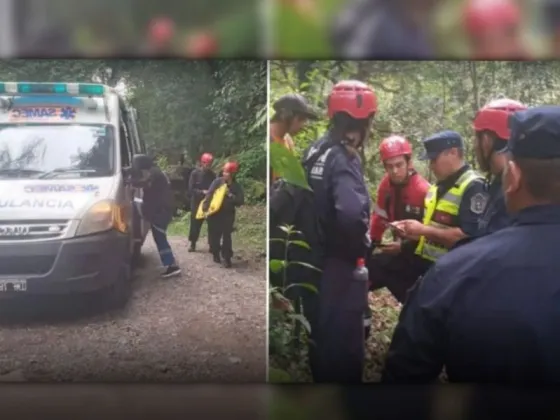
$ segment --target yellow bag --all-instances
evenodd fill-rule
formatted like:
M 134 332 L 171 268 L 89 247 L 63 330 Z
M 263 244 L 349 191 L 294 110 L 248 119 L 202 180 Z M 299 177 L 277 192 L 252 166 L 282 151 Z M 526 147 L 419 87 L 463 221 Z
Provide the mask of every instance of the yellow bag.
M 203 212 L 203 207 L 206 199 L 202 200 L 198 208 L 196 215 L 196 219 L 200 220 L 204 219 L 220 210 L 222 206 L 223 202 L 228 190 L 228 186 L 224 183 L 223 185 L 216 189 L 213 195 L 207 212 Z

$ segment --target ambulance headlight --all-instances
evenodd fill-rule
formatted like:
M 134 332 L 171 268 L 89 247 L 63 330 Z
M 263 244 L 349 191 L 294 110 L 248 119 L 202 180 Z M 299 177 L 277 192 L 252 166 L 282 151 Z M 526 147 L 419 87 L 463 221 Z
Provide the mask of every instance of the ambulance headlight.
M 82 236 L 105 232 L 114 229 L 122 233 L 127 233 L 127 226 L 124 208 L 118 205 L 112 200 L 104 200 L 96 203 L 90 207 L 81 220 L 76 233 L 76 236 Z

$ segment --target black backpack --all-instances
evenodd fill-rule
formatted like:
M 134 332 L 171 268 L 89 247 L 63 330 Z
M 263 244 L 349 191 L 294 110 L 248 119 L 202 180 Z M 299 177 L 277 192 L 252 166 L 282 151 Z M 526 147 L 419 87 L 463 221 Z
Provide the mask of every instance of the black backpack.
M 312 191 L 287 183 L 280 179 L 273 184 L 270 195 L 269 206 L 270 239 L 286 239 L 286 233 L 278 226 L 290 225 L 300 233 L 291 235 L 290 239 L 304 241 L 310 246 L 311 250 L 295 245 L 290 246 L 288 250 L 288 261 L 299 261 L 321 269 L 323 265 L 324 255 L 325 235 L 315 211 L 315 197 Z M 287 277 L 290 283 L 295 282 L 316 284 L 321 276 L 318 271 L 299 265 L 291 265 L 287 271 Z M 318 150 L 302 162 L 309 180 L 310 172 L 317 161 L 326 151 L 334 146 L 333 142 L 327 141 L 320 146 Z M 285 245 L 277 241 L 271 241 L 269 247 L 269 259 L 285 260 Z M 276 274 L 270 272 L 270 280 L 273 287 L 282 286 L 283 272 Z

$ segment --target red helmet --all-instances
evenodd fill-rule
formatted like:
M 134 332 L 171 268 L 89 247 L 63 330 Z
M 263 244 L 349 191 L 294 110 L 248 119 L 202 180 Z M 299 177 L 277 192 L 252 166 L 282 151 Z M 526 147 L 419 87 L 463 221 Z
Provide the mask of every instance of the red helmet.
M 478 111 L 473 122 L 473 127 L 476 132 L 485 131 L 490 131 L 496 134 L 501 139 L 508 140 L 510 136 L 510 132 L 508 124 L 509 116 L 515 112 L 527 109 L 525 105 L 520 102 L 505 98 L 492 101 Z
M 223 169 L 224 172 L 232 173 L 232 174 L 237 172 L 239 167 L 238 163 L 236 162 L 226 162 Z
M 412 148 L 408 140 L 401 136 L 396 135 L 392 135 L 382 140 L 379 148 L 379 152 L 382 160 L 383 161 L 394 157 L 406 155 L 412 155 Z
M 175 31 L 175 24 L 173 20 L 167 17 L 158 17 L 153 19 L 150 23 L 149 28 L 149 34 L 151 39 L 157 43 L 161 43 L 161 44 L 169 42 L 174 35 Z
M 208 164 L 212 163 L 213 159 L 213 155 L 209 153 L 205 153 L 201 156 L 200 161 L 200 162 L 204 164 Z
M 375 94 L 369 86 L 359 81 L 351 80 L 338 82 L 333 88 L 327 100 L 328 112 L 329 118 L 333 118 L 334 115 L 341 112 L 345 113 L 356 119 L 366 119 L 375 114 L 377 110 L 377 99 Z
M 212 32 L 208 31 L 202 31 L 191 34 L 187 39 L 187 46 L 186 44 L 187 56 L 195 58 L 204 58 L 209 57 L 213 55 L 218 51 L 219 47 L 218 41 L 216 37 Z
M 475 36 L 486 31 L 489 27 L 504 27 L 518 25 L 521 21 L 521 13 L 517 4 L 512 0 L 468 0 L 463 15 L 463 24 L 469 36 Z

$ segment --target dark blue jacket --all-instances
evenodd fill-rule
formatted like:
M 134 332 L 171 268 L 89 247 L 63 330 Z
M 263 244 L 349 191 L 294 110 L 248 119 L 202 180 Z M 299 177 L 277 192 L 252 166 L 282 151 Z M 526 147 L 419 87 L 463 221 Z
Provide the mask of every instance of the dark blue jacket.
M 359 0 L 350 4 L 337 20 L 333 28 L 332 37 L 335 47 L 338 51 L 339 56 L 360 59 L 432 59 L 435 54 L 427 33 L 420 29 L 413 28 L 404 21 L 402 10 L 391 0 L 384 1 Z
M 315 198 L 315 210 L 326 237 L 325 251 L 327 257 L 333 257 L 356 262 L 357 258 L 365 257 L 369 244 L 370 197 L 363 174 L 359 157 L 352 154 L 342 145 L 337 144 L 325 151 L 310 170 L 309 183 L 314 192 Z M 322 143 L 330 140 L 330 133 L 326 135 L 311 145 L 304 155 L 304 160 L 317 151 Z
M 502 187 L 501 177 L 497 176 L 488 186 L 488 202 L 484 211 L 479 220 L 478 227 L 478 233 L 474 236 L 484 236 L 493 233 L 510 225 L 511 219 L 507 212 Z
M 153 166 L 150 170 L 150 174 L 148 180 L 142 184 L 143 190 L 143 196 L 142 213 L 144 218 L 150 222 L 161 227 L 166 226 L 171 222 L 173 215 L 173 194 L 169 180 L 166 174 L 157 166 Z
M 525 385 L 530 384 L 560 384 L 560 259 L 556 245 L 560 236 L 560 206 L 544 205 L 525 209 L 515 216 L 510 226 L 451 251 L 439 260 L 411 292 L 409 300 L 403 309 L 391 343 L 382 380 L 388 383 L 418 383 L 435 381 L 444 365 L 450 381 Z

